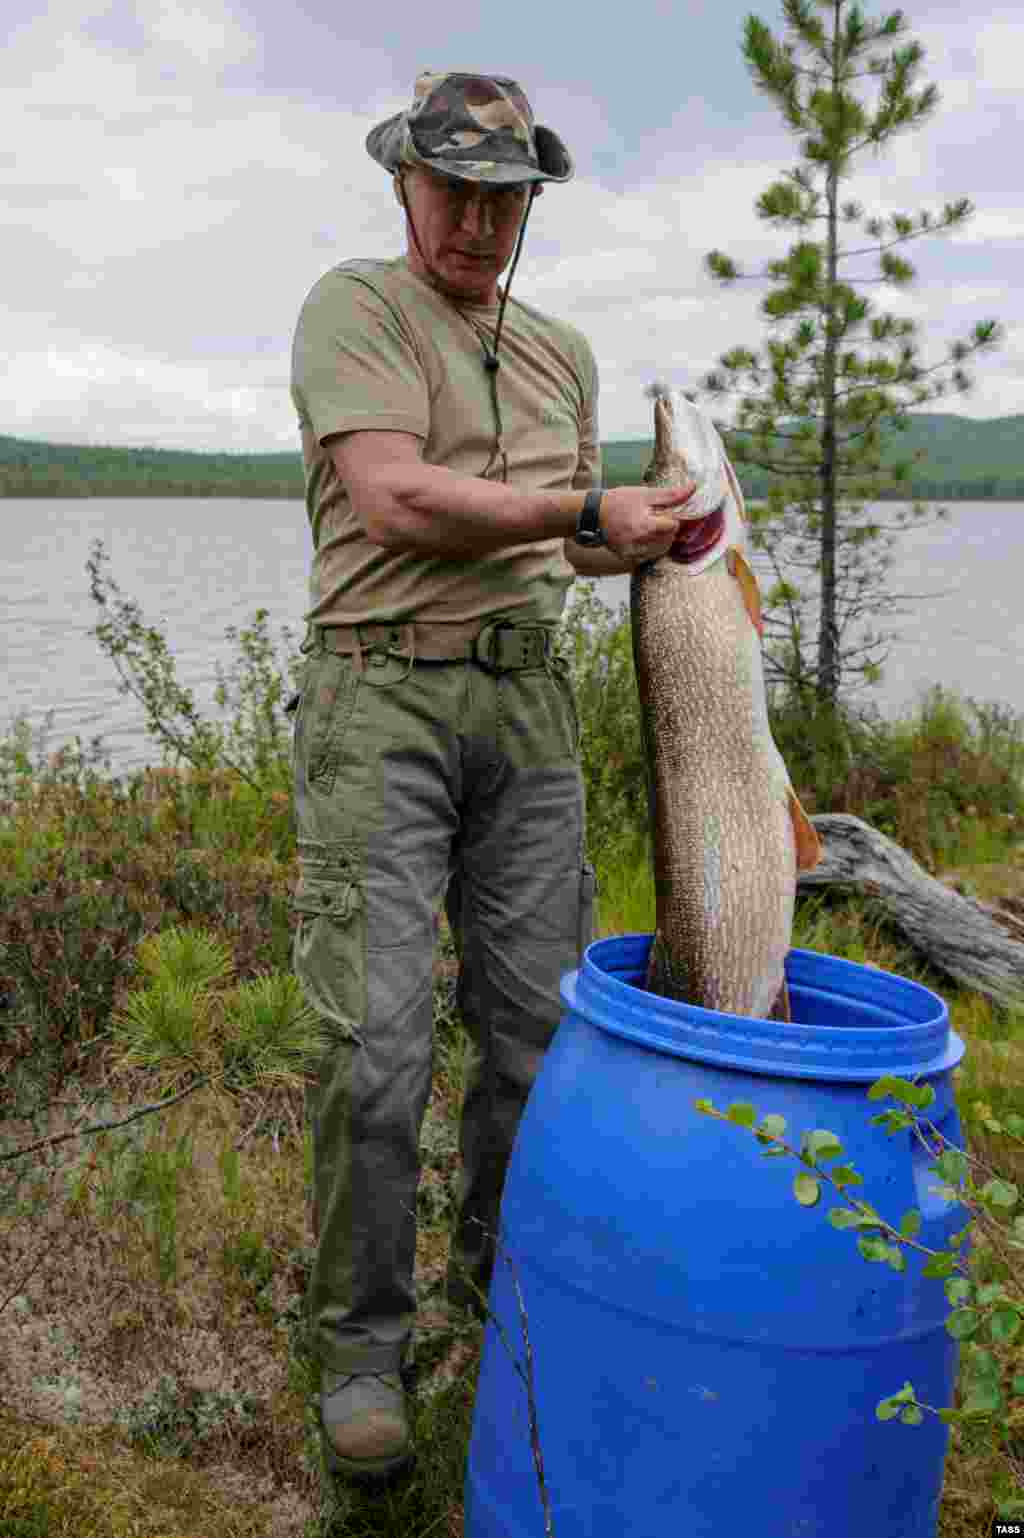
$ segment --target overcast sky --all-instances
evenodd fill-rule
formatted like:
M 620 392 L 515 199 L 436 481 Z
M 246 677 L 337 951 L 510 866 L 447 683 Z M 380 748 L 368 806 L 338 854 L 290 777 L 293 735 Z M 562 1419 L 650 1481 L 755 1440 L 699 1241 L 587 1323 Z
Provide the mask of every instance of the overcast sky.
M 0 59 L 0 325 L 8 361 L 0 385 L 0 433 L 57 441 L 256 451 L 298 447 L 288 387 L 291 338 L 302 299 L 322 272 L 347 257 L 391 257 L 404 249 L 404 228 L 385 173 L 365 154 L 365 134 L 376 122 L 408 105 L 420 69 L 491 71 L 518 78 L 542 121 L 568 142 L 578 174 L 536 203 L 512 292 L 583 329 L 600 364 L 602 437 L 649 435 L 651 417 L 642 389 L 653 377 L 691 388 L 727 347 L 764 338 L 754 286 L 724 292 L 703 273 L 704 253 L 717 246 L 752 268 L 784 251 L 791 236 L 773 234 L 752 212 L 757 194 L 799 159 L 775 107 L 755 91 L 739 48 L 746 5 L 737 0 L 642 0 L 604 12 L 579 0 L 531 0 L 487 10 L 455 0 L 439 5 L 141 0 L 3 0 Z M 910 0 L 910 32 L 928 52 L 920 81 L 939 84 L 943 102 L 928 125 L 897 140 L 849 186 L 875 212 L 913 211 L 969 196 L 978 212 L 962 234 L 923 239 L 904 249 L 920 273 L 912 290 L 871 289 L 876 303 L 920 320 L 926 359 L 988 316 L 1006 324 L 1006 346 L 978 365 L 975 393 L 944 408 L 984 417 L 1024 412 L 1024 289 L 1019 280 L 1024 217 L 1018 174 L 1024 34 L 1019 3 L 979 11 L 956 0 Z M 754 12 L 779 31 L 782 7 L 774 0 Z

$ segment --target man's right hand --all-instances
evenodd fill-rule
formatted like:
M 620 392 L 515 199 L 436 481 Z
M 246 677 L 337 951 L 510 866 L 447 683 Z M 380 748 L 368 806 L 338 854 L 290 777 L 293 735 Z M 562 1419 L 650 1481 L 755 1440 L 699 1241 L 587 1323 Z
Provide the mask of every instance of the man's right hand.
M 601 501 L 599 520 L 609 549 L 619 558 L 632 564 L 655 559 L 665 554 L 676 540 L 679 527 L 684 520 L 684 506 L 696 491 L 696 482 L 688 481 L 683 486 L 653 489 L 645 486 L 616 487 L 605 491 Z

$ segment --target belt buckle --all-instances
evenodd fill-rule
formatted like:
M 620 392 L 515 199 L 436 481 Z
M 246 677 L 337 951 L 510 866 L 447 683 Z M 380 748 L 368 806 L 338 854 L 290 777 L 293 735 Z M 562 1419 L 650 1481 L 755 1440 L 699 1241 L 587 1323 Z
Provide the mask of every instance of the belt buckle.
M 500 643 L 499 633 L 502 629 L 509 628 L 509 621 L 495 621 L 484 625 L 473 640 L 473 659 L 487 672 L 495 676 L 499 675 L 502 669 L 496 658 Z
M 504 672 L 538 666 L 550 648 L 550 636 L 547 627 L 538 624 L 517 626 L 513 621 L 501 620 L 484 625 L 474 641 L 474 659 L 488 672 L 496 676 Z M 502 661 L 502 652 L 506 657 L 519 645 L 520 655 L 516 660 Z M 503 634 L 513 631 L 509 645 L 503 644 Z

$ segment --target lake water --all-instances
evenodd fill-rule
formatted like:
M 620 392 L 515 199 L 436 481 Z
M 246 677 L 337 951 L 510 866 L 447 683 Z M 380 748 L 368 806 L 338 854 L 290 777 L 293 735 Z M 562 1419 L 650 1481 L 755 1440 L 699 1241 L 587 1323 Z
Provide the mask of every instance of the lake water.
M 267 609 L 272 637 L 289 624 L 298 643 L 303 636 L 311 544 L 302 502 L 264 500 L 87 498 L 70 500 L 8 499 L 3 502 L 6 535 L 0 555 L 3 647 L 7 685 L 0 730 L 6 736 L 14 719 L 23 714 L 35 729 L 54 713 L 46 750 L 101 734 L 116 773 L 163 761 L 159 745 L 146 733 L 142 706 L 118 693 L 117 673 L 91 633 L 100 613 L 90 597 L 86 563 L 93 540 L 101 539 L 110 558 L 108 570 L 125 598 L 138 602 L 144 621 L 160 628 L 175 659 L 178 681 L 192 689 L 200 713 L 215 718 L 216 662 L 228 669 L 239 653 L 225 638 L 226 627 L 248 625 L 259 607 Z M 981 701 L 997 701 L 1024 715 L 1024 503 L 950 503 L 950 522 L 905 535 L 887 585 L 892 592 L 944 593 L 915 603 L 912 616 L 892 623 L 902 631 L 880 687 L 869 694 L 887 714 L 903 710 L 927 686 L 937 682 Z M 603 579 L 597 594 L 614 609 L 628 600 L 628 577 Z

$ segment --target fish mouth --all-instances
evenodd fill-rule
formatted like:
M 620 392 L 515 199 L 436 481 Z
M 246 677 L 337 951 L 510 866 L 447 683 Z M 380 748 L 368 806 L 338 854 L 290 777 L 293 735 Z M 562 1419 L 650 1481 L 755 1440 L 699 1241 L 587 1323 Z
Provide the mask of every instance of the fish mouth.
M 667 460 L 671 451 L 672 435 L 672 425 L 674 421 L 674 414 L 670 398 L 658 395 L 654 404 L 655 454 L 658 459 Z
M 654 402 L 654 446 L 652 460 L 648 474 L 643 478 L 650 484 L 656 484 L 662 487 L 681 486 L 689 479 L 689 471 L 685 456 L 680 452 L 675 440 L 675 417 L 671 396 L 657 396 Z
M 706 554 L 721 537 L 725 519 L 725 501 L 713 511 L 702 517 L 681 525 L 675 541 L 667 553 L 669 558 L 682 564 L 690 564 Z

